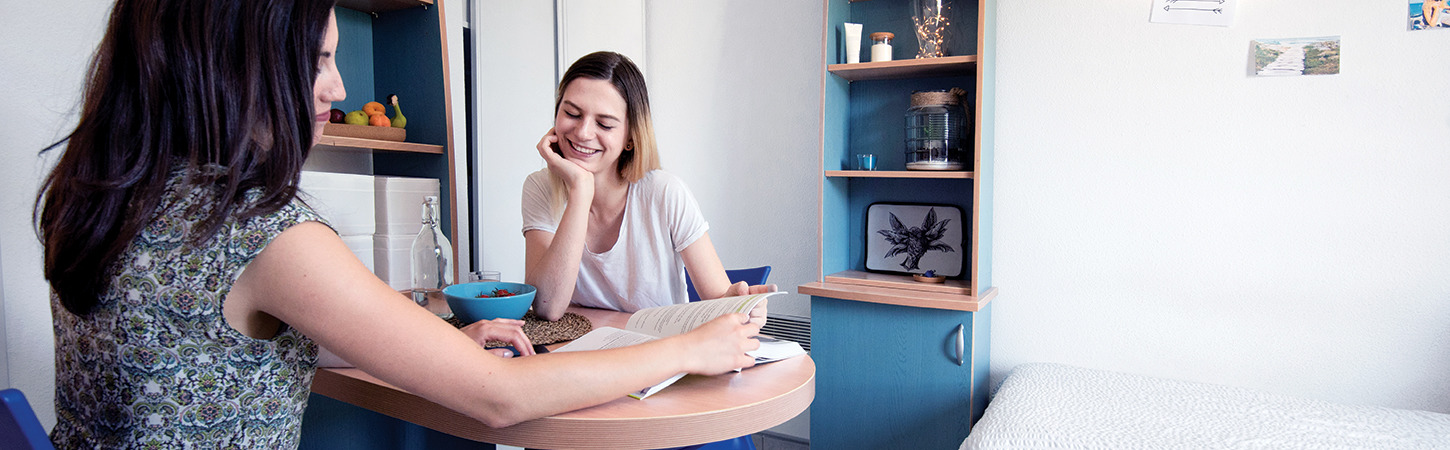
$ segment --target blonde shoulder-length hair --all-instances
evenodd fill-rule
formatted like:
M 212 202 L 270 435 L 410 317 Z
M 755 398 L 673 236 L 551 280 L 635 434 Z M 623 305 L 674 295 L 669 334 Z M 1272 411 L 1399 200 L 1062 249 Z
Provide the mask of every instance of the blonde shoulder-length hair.
M 636 65 L 624 55 L 615 52 L 601 51 L 583 56 L 569 67 L 562 78 L 556 91 L 555 112 L 557 116 L 565 90 L 572 81 L 581 78 L 609 81 L 624 99 L 627 107 L 626 118 L 628 129 L 628 143 L 632 144 L 632 150 L 628 149 L 620 155 L 616 169 L 622 178 L 631 183 L 638 181 L 651 171 L 661 168 L 652 122 L 647 90 L 643 76 Z M 548 172 L 553 194 L 551 201 L 551 207 L 556 218 L 562 215 L 568 196 L 568 186 L 550 171 Z

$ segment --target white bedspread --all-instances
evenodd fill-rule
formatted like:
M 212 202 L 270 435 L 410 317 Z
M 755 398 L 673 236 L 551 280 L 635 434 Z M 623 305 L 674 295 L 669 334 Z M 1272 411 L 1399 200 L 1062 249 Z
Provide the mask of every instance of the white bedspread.
M 1195 449 L 1235 448 L 1310 449 L 1351 448 L 1417 449 L 1450 449 L 1450 414 L 1366 406 L 1353 406 L 1266 393 L 1242 388 L 1172 380 L 1053 364 L 1036 363 L 1020 365 L 1008 376 L 980 420 L 963 443 L 961 449 L 1043 448 L 1064 449 L 1190 448 Z

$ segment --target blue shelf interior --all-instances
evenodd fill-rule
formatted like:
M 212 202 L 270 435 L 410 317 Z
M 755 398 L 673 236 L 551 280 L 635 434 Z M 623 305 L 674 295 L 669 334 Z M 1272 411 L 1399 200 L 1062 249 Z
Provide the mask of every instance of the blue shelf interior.
M 415 7 L 381 13 L 376 18 L 370 14 L 343 8 L 336 9 L 340 37 L 337 62 L 348 93 L 347 99 L 333 106 L 346 112 L 358 110 L 371 101 L 387 104 L 387 95 L 396 94 L 407 120 L 407 142 L 447 146 L 448 140 L 443 58 L 441 45 L 439 9 Z M 452 208 L 447 155 L 387 152 L 373 152 L 374 171 L 377 175 L 437 178 L 441 181 L 440 206 L 446 211 Z M 450 220 L 444 220 L 444 234 L 454 237 Z M 393 110 L 390 104 L 387 111 L 391 118 Z
M 918 50 L 918 42 L 913 23 L 913 2 L 906 0 L 887 0 L 883 1 L 841 2 L 848 14 L 840 20 L 831 20 L 834 30 L 839 33 L 841 23 L 849 22 L 863 24 L 861 40 L 861 62 L 870 61 L 871 34 L 877 32 L 890 32 L 894 34 L 892 42 L 892 60 L 914 59 Z M 947 15 L 950 23 L 945 45 L 948 56 L 975 55 L 977 46 L 977 2 L 947 0 L 943 2 L 951 6 Z M 834 63 L 846 63 L 845 55 L 841 55 Z M 830 12 L 835 13 L 835 8 Z
M 876 236 L 875 230 L 866 230 L 867 209 L 871 204 L 880 202 L 903 203 L 925 203 L 949 205 L 960 208 L 963 213 L 964 238 L 970 238 L 970 216 L 972 209 L 972 179 L 904 179 L 882 178 L 854 178 L 847 182 L 852 193 L 849 197 L 847 209 L 849 216 L 833 219 L 848 223 L 845 236 L 848 259 L 851 263 L 844 270 L 865 271 L 865 244 L 867 236 Z M 965 279 L 970 268 L 965 262 L 962 267 L 962 275 L 954 278 Z M 970 253 L 971 242 L 966 242 L 961 254 L 963 258 Z M 919 223 L 906 223 L 905 226 L 919 226 Z M 949 243 L 955 246 L 960 243 Z
M 966 104 L 973 105 L 977 100 L 977 81 L 974 72 L 955 76 L 878 80 L 852 82 L 828 73 L 825 88 L 825 170 L 853 170 L 857 153 L 875 154 L 877 170 L 896 171 L 905 170 L 905 115 L 910 105 L 911 94 L 916 91 L 960 88 L 967 91 Z M 969 217 L 973 210 L 973 179 L 840 178 L 825 179 L 823 197 L 823 272 L 829 274 L 848 270 L 865 271 L 865 220 L 867 206 L 877 202 L 926 203 L 955 205 Z M 869 60 L 869 34 L 878 31 L 894 32 L 893 59 L 914 59 L 916 46 L 910 1 L 892 0 L 849 3 L 843 0 L 830 2 L 827 6 L 829 32 L 836 38 L 826 40 L 827 55 L 835 55 L 835 63 L 845 63 L 841 23 L 863 23 L 862 61 Z M 953 22 L 957 24 L 948 45 L 952 55 L 974 54 L 976 50 L 976 2 L 959 2 Z M 970 147 L 962 157 L 970 164 L 973 158 Z M 977 285 L 984 290 L 989 280 L 984 278 Z M 964 266 L 963 280 L 969 275 L 968 266 Z M 967 252 L 975 242 L 968 242 Z M 986 262 L 985 253 L 978 254 Z M 968 106 L 968 113 L 976 109 Z

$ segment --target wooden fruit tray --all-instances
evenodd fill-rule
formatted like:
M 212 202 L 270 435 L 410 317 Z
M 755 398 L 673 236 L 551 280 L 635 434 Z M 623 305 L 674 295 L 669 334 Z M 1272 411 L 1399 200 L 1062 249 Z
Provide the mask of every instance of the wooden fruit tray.
M 402 128 L 369 126 L 354 125 L 331 123 L 327 123 L 324 128 L 323 134 L 329 136 L 349 137 L 380 140 L 395 141 L 401 142 L 405 140 L 406 134 L 406 130 Z

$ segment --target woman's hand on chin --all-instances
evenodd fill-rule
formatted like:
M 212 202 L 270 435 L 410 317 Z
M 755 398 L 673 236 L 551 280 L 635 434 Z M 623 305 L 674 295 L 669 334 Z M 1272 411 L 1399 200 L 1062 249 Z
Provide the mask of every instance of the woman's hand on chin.
M 562 146 L 560 137 L 551 128 L 543 137 L 537 146 L 540 155 L 546 162 L 550 172 L 565 182 L 571 190 L 593 187 L 593 175 L 577 163 L 563 157 L 559 150 Z

